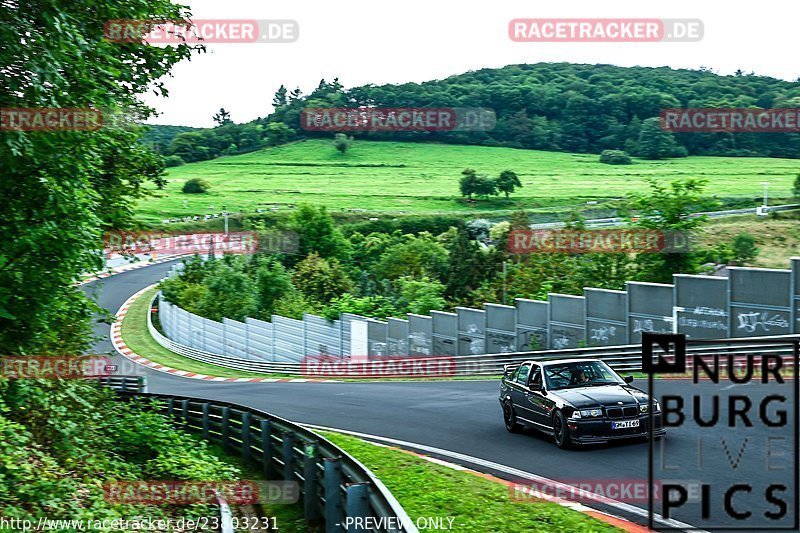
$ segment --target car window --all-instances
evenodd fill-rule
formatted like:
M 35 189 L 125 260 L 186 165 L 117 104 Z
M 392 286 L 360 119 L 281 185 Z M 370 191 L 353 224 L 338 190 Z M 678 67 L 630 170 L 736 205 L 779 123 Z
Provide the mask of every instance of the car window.
M 524 385 L 527 383 L 527 379 L 529 371 L 531 365 L 528 364 L 524 364 L 519 367 L 515 379 L 516 382 Z
M 594 384 L 624 384 L 623 380 L 617 376 L 614 372 L 606 363 L 599 361 L 587 361 L 585 362 L 573 362 L 561 364 L 553 364 L 545 366 L 545 379 L 549 389 L 555 389 L 580 386 L 588 386 Z

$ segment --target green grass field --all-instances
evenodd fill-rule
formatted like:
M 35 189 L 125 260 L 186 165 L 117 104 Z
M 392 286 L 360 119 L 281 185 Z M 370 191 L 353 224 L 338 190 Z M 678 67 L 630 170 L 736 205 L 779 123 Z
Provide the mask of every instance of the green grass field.
M 441 517 L 446 525 L 452 519 L 452 531 L 465 532 L 504 532 L 509 533 L 526 532 L 618 532 L 623 530 L 582 513 L 547 501 L 525 498 L 513 499 L 511 490 L 505 485 L 467 472 L 454 470 L 397 449 L 377 445 L 346 435 L 329 432 L 320 432 L 326 437 L 365 465 L 384 483 L 405 509 L 413 522 L 423 524 L 426 518 Z
M 220 212 L 223 205 L 231 212 L 253 213 L 257 209 L 277 207 L 279 212 L 288 211 L 287 205 L 303 202 L 327 206 L 333 213 L 359 208 L 375 214 L 466 213 L 585 205 L 586 201 L 601 201 L 621 197 L 626 193 L 644 189 L 644 179 L 649 176 L 661 178 L 696 177 L 709 179 L 708 193 L 724 197 L 754 198 L 762 192 L 762 181 L 769 181 L 771 197 L 789 197 L 792 180 L 800 171 L 800 161 L 788 159 L 714 157 L 697 157 L 660 161 L 635 160 L 635 164 L 624 166 L 600 164 L 596 154 L 576 154 L 490 147 L 412 143 L 355 141 L 346 155 L 338 154 L 330 140 L 308 140 L 247 154 L 180 166 L 168 170 L 169 185 L 155 197 L 140 201 L 138 215 L 144 222 L 157 223 L 166 218 Z M 499 198 L 468 203 L 459 198 L 458 181 L 461 171 L 468 166 L 493 177 L 508 168 L 518 173 L 524 186 L 509 201 Z M 211 191 L 201 195 L 183 194 L 180 189 L 185 181 L 194 177 L 204 178 L 212 184 Z

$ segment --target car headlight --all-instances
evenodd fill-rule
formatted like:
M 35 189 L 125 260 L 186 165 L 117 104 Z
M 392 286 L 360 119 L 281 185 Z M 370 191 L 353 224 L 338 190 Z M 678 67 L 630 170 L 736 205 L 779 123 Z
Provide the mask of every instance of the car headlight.
M 593 409 L 579 410 L 580 416 L 580 417 L 589 418 L 594 418 L 602 416 L 602 412 L 600 408 L 597 408 Z
M 640 404 L 639 409 L 640 409 L 640 413 L 643 414 L 648 412 L 648 404 Z M 654 412 L 658 413 L 659 412 L 661 411 L 659 403 L 655 400 L 653 403 L 654 408 Z

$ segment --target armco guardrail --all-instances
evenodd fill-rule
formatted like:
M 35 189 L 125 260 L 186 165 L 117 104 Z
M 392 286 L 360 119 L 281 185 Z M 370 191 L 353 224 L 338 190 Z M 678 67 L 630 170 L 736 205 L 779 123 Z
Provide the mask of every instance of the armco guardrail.
M 105 377 L 97 378 L 97 380 L 100 384 L 118 391 L 144 393 L 148 392 L 146 376 L 113 375 Z
M 157 409 L 184 429 L 201 434 L 204 439 L 221 444 L 226 451 L 239 454 L 245 462 L 254 462 L 260 465 L 265 479 L 297 482 L 304 515 L 307 521 L 324 523 L 326 532 L 356 531 L 353 526 L 346 528 L 347 518 L 373 518 L 372 523 L 381 524 L 383 529 L 373 529 L 389 533 L 418 532 L 416 526 L 388 489 L 364 465 L 322 436 L 289 421 L 259 410 L 231 403 L 197 398 L 148 393 L 128 392 L 117 389 L 120 397 L 128 400 L 145 399 L 163 400 Z
M 455 376 L 494 376 L 502 374 L 504 365 L 529 360 L 541 361 L 557 359 L 582 358 L 597 358 L 606 362 L 614 369 L 621 372 L 640 372 L 642 352 L 641 343 L 621 346 L 552 350 L 466 356 L 455 356 Z M 195 360 L 234 369 L 254 372 L 292 374 L 299 375 L 302 371 L 302 363 L 278 363 L 249 360 L 223 356 L 180 345 L 162 335 L 154 326 L 150 315 L 148 315 L 148 327 L 155 340 L 166 349 Z M 798 339 L 796 335 L 783 335 L 730 339 L 717 339 L 707 345 L 689 347 L 689 353 L 728 353 L 745 354 L 749 353 L 791 355 L 791 349 L 784 346 L 776 346 L 766 341 Z
M 758 208 L 746 208 L 716 211 L 694 213 L 689 216 L 693 218 L 703 216 L 713 218 L 744 214 L 756 214 Z M 622 217 L 610 217 L 606 218 L 590 219 L 585 221 L 586 226 L 594 228 L 607 227 L 614 227 L 627 224 L 627 219 Z M 548 223 L 536 223 L 529 226 L 532 229 L 551 229 L 565 227 L 565 222 L 550 222 Z M 766 212 L 776 212 L 796 209 L 800 208 L 800 204 L 782 204 L 784 205 L 768 206 Z

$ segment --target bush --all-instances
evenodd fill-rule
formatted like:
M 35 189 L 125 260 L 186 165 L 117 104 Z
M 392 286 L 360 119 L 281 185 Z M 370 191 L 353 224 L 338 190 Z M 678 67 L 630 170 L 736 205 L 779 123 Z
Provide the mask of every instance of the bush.
M 734 237 L 731 247 L 733 251 L 733 258 L 740 266 L 753 261 L 759 253 L 759 250 L 756 244 L 755 238 L 751 235 L 747 233 L 740 233 Z
M 175 167 L 180 166 L 185 164 L 185 162 L 180 156 L 176 155 L 170 155 L 165 158 L 165 163 L 166 167 Z
M 182 192 L 188 194 L 199 194 L 206 193 L 210 188 L 210 184 L 206 181 L 200 178 L 193 178 L 186 181 L 182 189 Z
M 630 156 L 625 152 L 621 150 L 603 150 L 600 156 L 600 162 L 602 163 L 616 165 L 624 165 L 631 164 L 632 160 Z

